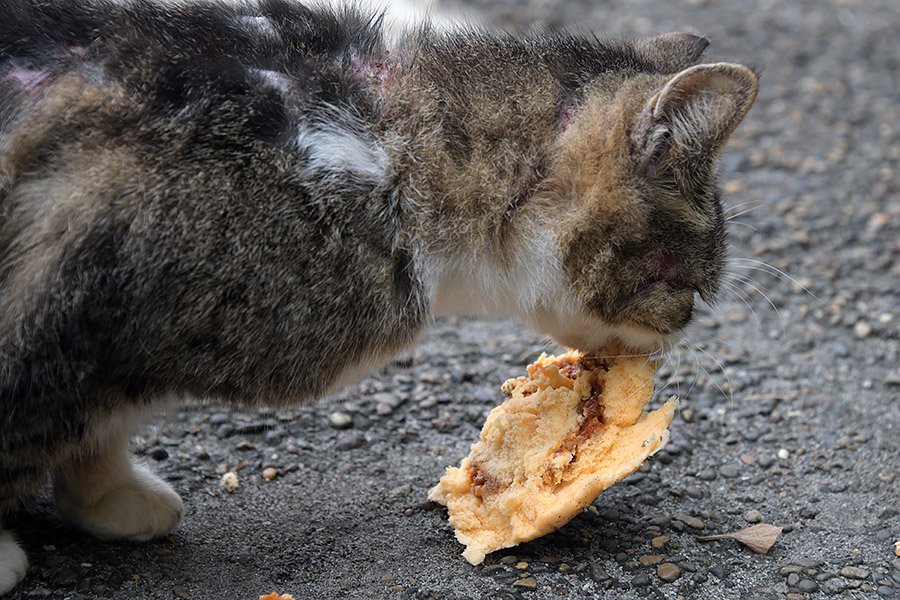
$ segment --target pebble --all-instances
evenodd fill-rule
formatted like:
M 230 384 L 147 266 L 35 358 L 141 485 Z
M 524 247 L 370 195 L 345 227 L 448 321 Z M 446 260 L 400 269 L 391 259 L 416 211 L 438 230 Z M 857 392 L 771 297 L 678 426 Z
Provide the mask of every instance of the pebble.
M 868 578 L 869 572 L 863 568 L 852 566 L 846 566 L 841 569 L 840 574 L 844 577 L 851 579 L 855 579 L 862 580 Z
M 234 434 L 239 435 L 254 435 L 262 433 L 274 427 L 275 424 L 263 422 L 252 422 L 237 426 L 234 430 Z
M 855 337 L 859 339 L 863 339 L 869 336 L 872 332 L 872 326 L 864 321 L 858 321 L 854 326 L 854 333 Z
M 778 459 L 783 460 L 787 460 L 790 456 L 790 452 L 786 449 L 782 448 L 777 451 L 777 455 Z
M 672 582 L 679 578 L 681 574 L 680 568 L 674 564 L 670 563 L 661 563 L 657 569 L 657 573 L 660 579 L 667 582 Z
M 167 459 L 169 455 L 168 451 L 164 447 L 160 446 L 155 446 L 148 451 L 149 456 L 155 460 L 160 461 Z
M 267 480 L 271 481 L 276 477 L 278 473 L 276 469 L 272 467 L 266 467 L 262 472 L 262 476 Z
M 669 537 L 664 535 L 654 537 L 651 541 L 651 546 L 656 549 L 662 549 L 666 543 L 669 539 Z
M 797 585 L 797 588 L 801 591 L 805 593 L 811 593 L 817 591 L 819 588 L 818 584 L 814 581 L 810 579 L 801 579 Z
M 715 470 L 711 469 L 704 469 L 696 473 L 695 477 L 701 480 L 706 481 L 712 481 L 716 479 L 718 475 Z
M 728 464 L 720 467 L 719 471 L 722 476 L 726 478 L 737 478 L 740 474 L 740 469 L 735 465 Z
M 714 566 L 709 568 L 709 572 L 717 577 L 718 579 L 723 580 L 728 576 L 724 568 L 720 566 Z
M 743 515 L 743 519 L 748 523 L 758 523 L 762 520 L 762 516 L 759 510 L 747 510 Z
M 537 587 L 537 583 L 534 577 L 525 577 L 527 578 L 520 579 L 514 582 L 513 586 L 530 590 L 535 590 Z
M 673 517 L 676 520 L 681 522 L 690 527 L 694 529 L 701 530 L 705 528 L 704 522 L 698 518 L 683 514 L 680 514 Z
M 756 460 L 757 464 L 762 468 L 768 468 L 774 464 L 774 460 L 772 456 L 768 454 L 760 454 Z
M 894 589 L 889 586 L 883 585 L 878 586 L 876 590 L 879 595 L 883 597 L 890 598 L 894 597 Z
M 610 577 L 606 571 L 603 567 L 600 561 L 591 561 L 590 567 L 589 574 L 592 580 L 598 583 L 610 579 Z
M 215 413 L 210 416 L 209 420 L 209 424 L 218 426 L 223 424 L 230 423 L 230 418 L 229 414 L 225 413 Z
M 358 448 L 364 445 L 365 441 L 364 437 L 359 434 L 347 434 L 340 438 L 335 445 L 336 450 L 346 450 Z
M 342 412 L 336 411 L 329 414 L 329 425 L 334 428 L 339 430 L 351 428 L 354 420 L 349 414 Z
M 646 586 L 650 584 L 650 579 L 648 575 L 641 572 L 632 579 L 631 584 L 636 587 L 641 587 Z
M 647 566 L 660 563 L 663 559 L 662 555 L 655 554 L 653 555 L 644 555 L 639 558 L 639 562 L 644 565 Z

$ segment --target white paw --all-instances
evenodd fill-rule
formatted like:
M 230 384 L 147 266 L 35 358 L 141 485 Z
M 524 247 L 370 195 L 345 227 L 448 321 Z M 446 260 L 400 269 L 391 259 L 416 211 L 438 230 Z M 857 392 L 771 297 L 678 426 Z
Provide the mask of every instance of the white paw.
M 143 541 L 167 534 L 179 523 L 183 510 L 182 500 L 170 485 L 141 465 L 134 465 L 127 477 L 113 482 L 108 488 L 99 493 L 94 489 L 73 489 L 71 478 L 66 485 L 57 485 L 55 491 L 56 505 L 62 516 L 76 526 L 101 539 Z
M 0 530 L 0 597 L 11 590 L 25 577 L 28 565 L 27 558 L 25 553 L 8 532 Z

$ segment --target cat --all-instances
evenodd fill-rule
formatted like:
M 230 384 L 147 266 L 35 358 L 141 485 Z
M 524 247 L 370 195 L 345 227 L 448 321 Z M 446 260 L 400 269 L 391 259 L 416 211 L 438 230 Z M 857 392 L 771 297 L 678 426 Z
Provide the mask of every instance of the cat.
M 697 296 L 711 303 L 719 286 L 726 253 L 725 223 L 716 180 L 716 157 L 755 99 L 759 83 L 753 71 L 737 64 L 700 62 L 709 40 L 686 32 L 620 42 L 563 33 L 512 35 L 475 29 L 415 27 L 387 46 L 378 15 L 272 0 L 252 4 L 116 5 L 100 0 L 0 0 L 0 291 L 0 517 L 13 509 L 50 474 L 58 511 L 68 522 L 102 539 L 146 540 L 173 530 L 182 515 L 182 501 L 169 485 L 128 457 L 127 442 L 134 427 L 171 395 L 235 402 L 284 404 L 319 397 L 413 345 L 437 314 L 512 315 L 564 346 L 595 351 L 613 338 L 642 352 L 665 350 L 690 320 Z M 27 556 L 9 532 L 0 529 L 0 594 L 11 590 L 26 573 Z

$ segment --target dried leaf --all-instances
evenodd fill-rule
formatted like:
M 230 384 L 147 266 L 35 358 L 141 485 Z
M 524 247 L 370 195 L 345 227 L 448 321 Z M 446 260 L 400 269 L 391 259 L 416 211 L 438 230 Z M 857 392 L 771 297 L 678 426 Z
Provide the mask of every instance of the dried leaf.
M 761 523 L 733 533 L 697 537 L 697 541 L 707 541 L 726 538 L 731 538 L 747 546 L 755 552 L 765 554 L 773 545 L 782 531 L 782 527 Z

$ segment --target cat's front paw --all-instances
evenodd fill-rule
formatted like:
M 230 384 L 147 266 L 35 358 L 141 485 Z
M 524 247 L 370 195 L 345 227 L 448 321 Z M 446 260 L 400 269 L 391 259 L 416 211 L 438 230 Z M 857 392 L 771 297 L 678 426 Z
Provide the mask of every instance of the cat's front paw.
M 63 483 L 57 482 L 55 493 L 56 504 L 60 514 L 74 525 L 101 539 L 116 540 L 145 541 L 168 533 L 180 522 L 183 510 L 182 500 L 170 485 L 141 465 L 134 465 L 127 477 L 115 481 L 105 490 L 79 488 L 77 483 L 70 479 Z
M 0 596 L 4 595 L 15 587 L 25 576 L 28 564 L 26 554 L 8 532 L 0 530 Z

